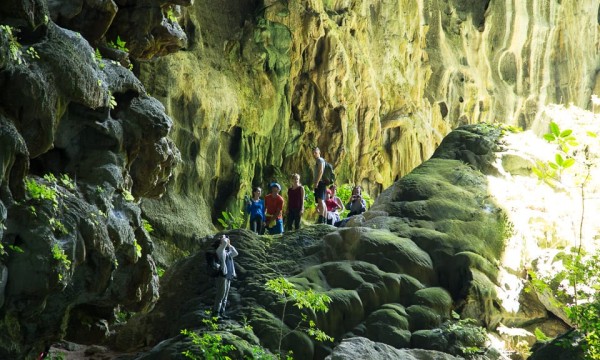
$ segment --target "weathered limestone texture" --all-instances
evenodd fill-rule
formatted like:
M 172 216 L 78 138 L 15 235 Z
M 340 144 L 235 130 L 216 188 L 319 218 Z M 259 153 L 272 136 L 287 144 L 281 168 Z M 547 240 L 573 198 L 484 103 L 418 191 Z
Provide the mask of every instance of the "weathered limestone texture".
M 242 196 L 249 193 L 252 185 L 264 186 L 275 177 L 286 187 L 289 173 L 300 172 L 304 183 L 310 184 L 311 146 L 320 145 L 326 159 L 335 164 L 340 182 L 360 183 L 374 196 L 431 156 L 443 137 L 457 125 L 481 122 L 500 122 L 527 128 L 539 115 L 540 108 L 549 103 L 571 103 L 589 109 L 591 93 L 600 90 L 599 65 L 598 2 L 594 0 L 572 1 L 504 0 L 486 1 L 441 0 L 349 1 L 294 0 L 286 1 L 231 1 L 207 0 L 185 8 L 183 20 L 189 41 L 186 50 L 141 66 L 141 79 L 151 93 L 162 101 L 175 122 L 173 140 L 181 149 L 185 166 L 178 169 L 165 205 L 181 214 L 219 217 L 222 210 L 239 208 Z M 179 219 L 162 219 L 160 203 L 147 208 L 150 217 L 179 224 Z
M 147 94 L 142 84 L 132 72 L 115 61 L 99 57 L 82 34 L 60 27 L 53 22 L 45 2 L 2 1 L 0 9 L 0 104 L 0 359 L 37 359 L 47 346 L 66 338 L 85 344 L 106 342 L 118 311 L 144 312 L 150 310 L 158 299 L 158 276 L 153 254 L 154 245 L 143 220 L 139 200 L 143 197 L 160 197 L 166 190 L 166 185 L 179 158 L 179 151 L 167 136 L 173 124 L 161 103 Z M 93 22 L 91 28 L 102 26 Z

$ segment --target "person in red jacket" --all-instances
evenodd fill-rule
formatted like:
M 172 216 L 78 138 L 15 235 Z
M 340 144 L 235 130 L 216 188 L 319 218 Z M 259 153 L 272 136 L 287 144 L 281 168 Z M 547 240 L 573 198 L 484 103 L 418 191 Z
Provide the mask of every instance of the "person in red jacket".
M 269 234 L 279 234 L 283 233 L 283 226 L 282 213 L 284 205 L 284 199 L 279 194 L 281 187 L 278 183 L 275 182 L 270 184 L 271 193 L 265 196 L 265 205 L 266 209 L 265 220 L 265 226 Z

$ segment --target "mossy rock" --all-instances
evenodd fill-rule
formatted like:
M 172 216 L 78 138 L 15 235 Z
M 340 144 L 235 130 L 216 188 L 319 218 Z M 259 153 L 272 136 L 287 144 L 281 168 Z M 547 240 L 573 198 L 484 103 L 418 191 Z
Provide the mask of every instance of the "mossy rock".
M 448 342 L 443 333 L 441 329 L 435 329 L 431 330 L 419 330 L 412 333 L 411 342 L 411 347 L 416 348 L 431 350 L 443 351 L 447 350 Z
M 426 306 L 420 305 L 412 305 L 405 309 L 409 317 L 409 327 L 410 331 L 424 330 L 439 327 L 442 322 L 442 317 L 434 310 Z
M 404 273 L 414 277 L 425 284 L 434 284 L 436 280 L 431 259 L 428 254 L 409 239 L 400 237 L 388 231 L 363 228 L 340 229 L 339 234 L 330 234 L 324 238 L 326 248 L 325 255 L 327 260 L 361 260 L 375 265 L 383 271 L 393 273 Z
M 444 319 L 450 318 L 453 302 L 449 292 L 443 288 L 437 287 L 432 287 L 419 290 L 414 293 L 412 301 L 414 305 L 423 305 L 435 311 Z
M 382 308 L 374 312 L 368 316 L 365 322 L 366 330 L 366 337 L 374 341 L 380 342 L 399 348 L 407 347 L 410 343 L 410 331 L 408 331 L 408 322 L 404 308 L 400 306 L 395 308 L 391 307 Z

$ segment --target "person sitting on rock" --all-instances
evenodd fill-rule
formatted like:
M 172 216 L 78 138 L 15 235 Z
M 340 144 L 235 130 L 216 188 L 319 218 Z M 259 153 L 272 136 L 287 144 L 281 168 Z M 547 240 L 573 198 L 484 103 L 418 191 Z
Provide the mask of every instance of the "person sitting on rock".
M 366 202 L 362 196 L 362 188 L 359 186 L 355 186 L 352 191 L 351 199 L 346 206 L 346 209 L 351 211 L 349 212 L 348 217 L 361 214 L 366 211 Z
M 333 191 L 327 188 L 326 193 L 327 200 L 326 198 L 325 203 L 327 210 L 327 224 L 332 225 L 340 221 L 340 217 L 338 209 L 343 209 L 343 204 L 342 206 L 341 200 L 336 201 L 333 196 Z
M 252 198 L 248 199 L 246 206 L 246 211 L 250 216 L 250 229 L 254 232 L 258 234 L 262 234 L 263 228 L 263 224 L 265 221 L 265 207 L 264 200 L 260 199 L 262 191 L 261 187 L 254 187 L 252 191 Z
M 346 206 L 346 210 L 351 210 L 346 218 L 334 224 L 334 226 L 339 227 L 344 227 L 351 217 L 357 215 L 364 213 L 366 210 L 366 202 L 362 196 L 362 188 L 359 186 L 355 186 L 352 191 L 352 194 L 350 200 Z
M 281 187 L 278 183 L 275 182 L 270 184 L 271 193 L 265 196 L 265 204 L 266 208 L 265 221 L 265 226 L 268 231 L 271 235 L 275 234 L 279 234 L 283 233 L 283 226 L 282 213 L 284 205 L 284 199 L 279 194 Z
M 238 252 L 232 244 L 231 246 L 231 241 L 227 235 L 221 235 L 216 238 L 221 242 L 216 250 L 216 254 L 220 262 L 221 273 L 215 278 L 216 294 L 213 310 L 213 316 L 223 319 L 227 319 L 228 317 L 225 313 L 231 282 L 236 276 L 235 267 L 233 259 L 238 256 Z

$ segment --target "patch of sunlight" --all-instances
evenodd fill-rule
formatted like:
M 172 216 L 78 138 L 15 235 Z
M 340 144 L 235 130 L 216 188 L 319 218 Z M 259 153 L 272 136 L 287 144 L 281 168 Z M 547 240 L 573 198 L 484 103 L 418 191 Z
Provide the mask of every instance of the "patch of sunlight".
M 519 296 L 523 290 L 527 271 L 535 266 L 537 272 L 551 274 L 559 270 L 562 264 L 554 260 L 556 253 L 581 246 L 588 251 L 596 251 L 600 235 L 600 223 L 595 218 L 600 211 L 600 169 L 598 165 L 600 157 L 600 137 L 589 136 L 588 132 L 599 133 L 600 115 L 572 106 L 550 105 L 544 109 L 537 123 L 533 124 L 531 130 L 507 135 L 504 139 L 505 146 L 496 163 L 500 176 L 488 176 L 490 193 L 506 211 L 509 220 L 513 226 L 512 236 L 506 240 L 506 247 L 501 263 L 503 268 L 499 273 L 499 296 L 506 311 L 515 312 L 519 310 Z M 549 131 L 550 122 L 556 122 L 562 130 L 571 129 L 579 144 L 573 155 L 576 161 L 573 167 L 565 170 L 558 185 L 554 188 L 538 180 L 531 170 L 537 161 L 554 161 L 559 149 L 557 145 L 549 143 L 541 137 Z

